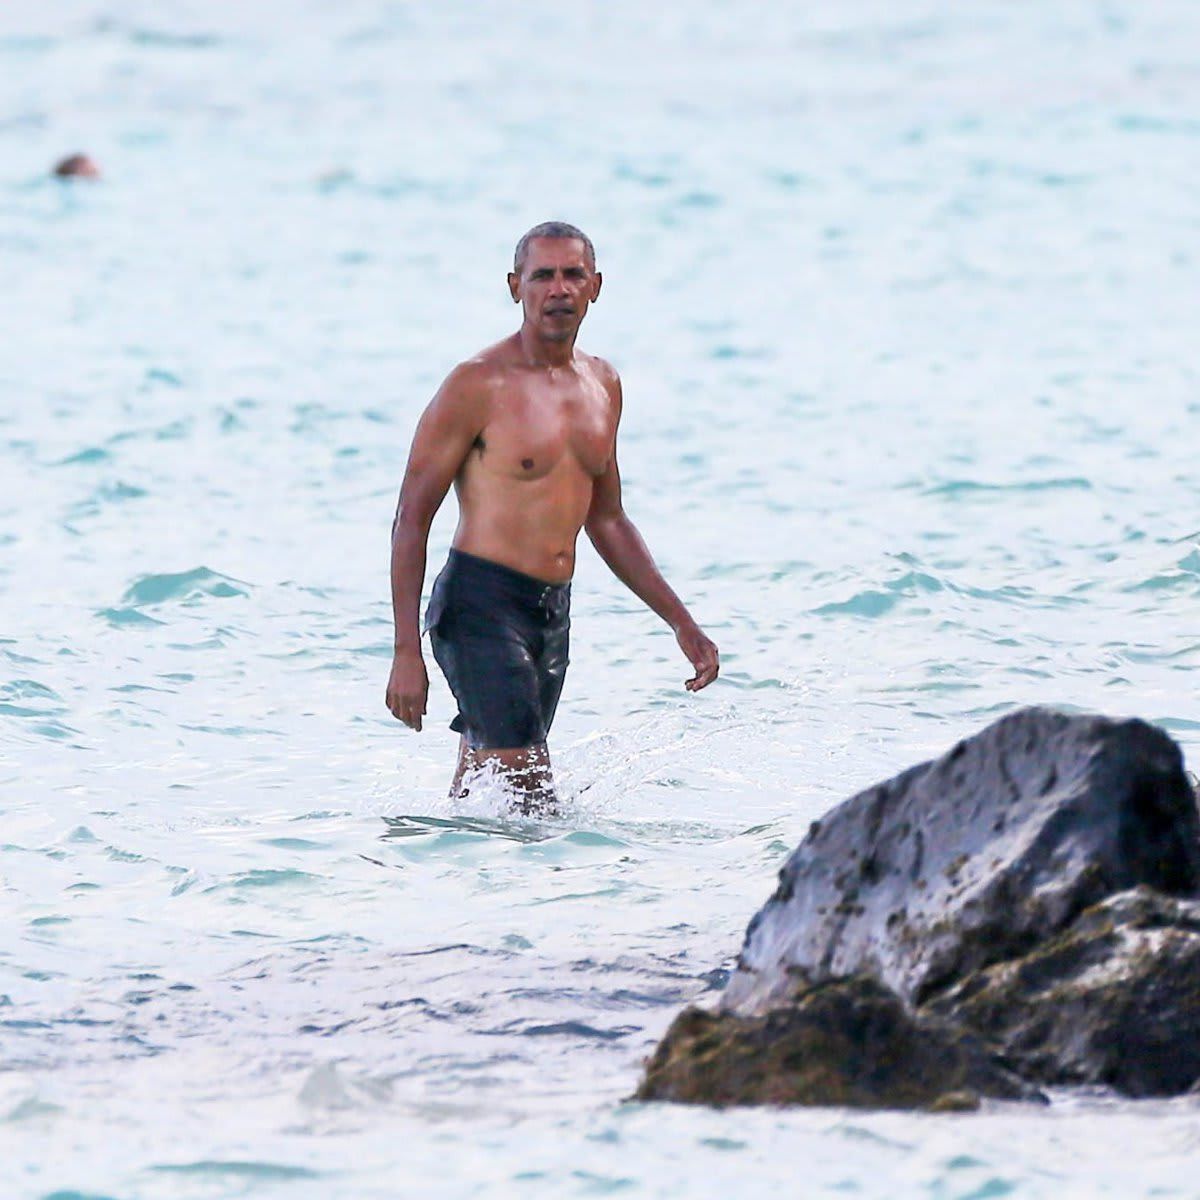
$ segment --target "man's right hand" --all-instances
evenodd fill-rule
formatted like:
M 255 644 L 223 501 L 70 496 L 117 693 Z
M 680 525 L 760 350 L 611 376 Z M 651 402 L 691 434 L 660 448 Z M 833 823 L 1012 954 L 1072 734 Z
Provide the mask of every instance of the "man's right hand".
M 428 691 L 428 676 L 420 651 L 397 651 L 394 656 L 386 694 L 386 705 L 395 717 L 416 731 L 420 731 L 422 727 L 422 718 L 426 711 Z

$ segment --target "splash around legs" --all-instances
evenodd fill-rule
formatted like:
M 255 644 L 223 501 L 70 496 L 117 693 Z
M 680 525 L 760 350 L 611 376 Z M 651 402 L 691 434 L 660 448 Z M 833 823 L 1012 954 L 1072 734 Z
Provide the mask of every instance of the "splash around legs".
M 474 776 L 484 773 L 500 780 L 511 794 L 515 810 L 523 816 L 552 816 L 558 814 L 558 800 L 554 787 L 548 750 L 544 742 L 527 747 L 492 749 L 472 749 L 464 736 L 460 741 L 457 765 L 450 789 L 450 799 L 459 800 L 469 796 Z

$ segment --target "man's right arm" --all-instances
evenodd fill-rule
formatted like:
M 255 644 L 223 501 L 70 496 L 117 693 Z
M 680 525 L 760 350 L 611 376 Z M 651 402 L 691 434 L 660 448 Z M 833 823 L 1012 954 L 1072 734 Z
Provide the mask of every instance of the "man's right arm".
M 423 414 L 416 429 L 401 489 L 392 532 L 391 579 L 394 625 L 394 655 L 385 701 L 394 716 L 419 732 L 427 702 L 428 678 L 421 653 L 419 611 L 426 564 L 427 540 L 431 522 L 485 422 L 485 396 L 478 364 L 466 363 L 453 370 Z

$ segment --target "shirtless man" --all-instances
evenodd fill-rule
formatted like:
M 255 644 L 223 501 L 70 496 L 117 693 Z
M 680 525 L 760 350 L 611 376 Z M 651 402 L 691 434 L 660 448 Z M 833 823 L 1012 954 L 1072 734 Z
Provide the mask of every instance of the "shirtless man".
M 425 620 L 434 653 L 460 709 L 451 726 L 462 735 L 452 794 L 460 794 L 464 773 L 493 762 L 513 787 L 525 812 L 551 808 L 554 800 L 546 742 L 567 667 L 570 581 L 581 527 L 614 574 L 670 626 L 696 674 L 683 686 L 697 692 L 718 675 L 718 652 L 661 575 L 641 537 L 623 510 L 615 444 L 622 403 L 620 379 L 608 362 L 575 350 L 578 328 L 602 289 L 591 240 L 574 226 L 552 221 L 529 230 L 518 243 L 508 283 L 513 302 L 523 305 L 523 323 L 518 332 L 453 369 L 423 414 L 415 432 L 393 526 L 391 574 L 396 642 L 385 702 L 395 717 L 419 732 L 427 708 L 428 678 L 420 647 L 419 611 L 430 524 L 453 481 L 461 511 L 448 562 L 435 582 Z

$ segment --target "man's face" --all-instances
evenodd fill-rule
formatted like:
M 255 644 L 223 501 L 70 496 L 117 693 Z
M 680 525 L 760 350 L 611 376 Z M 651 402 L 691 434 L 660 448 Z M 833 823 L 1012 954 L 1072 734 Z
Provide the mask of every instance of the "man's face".
M 525 322 L 547 341 L 568 341 L 574 338 L 590 304 L 599 294 L 602 278 L 595 270 L 583 242 L 573 238 L 535 238 L 529 244 L 525 261 L 520 274 L 509 273 L 508 280 L 513 300 L 522 303 Z

